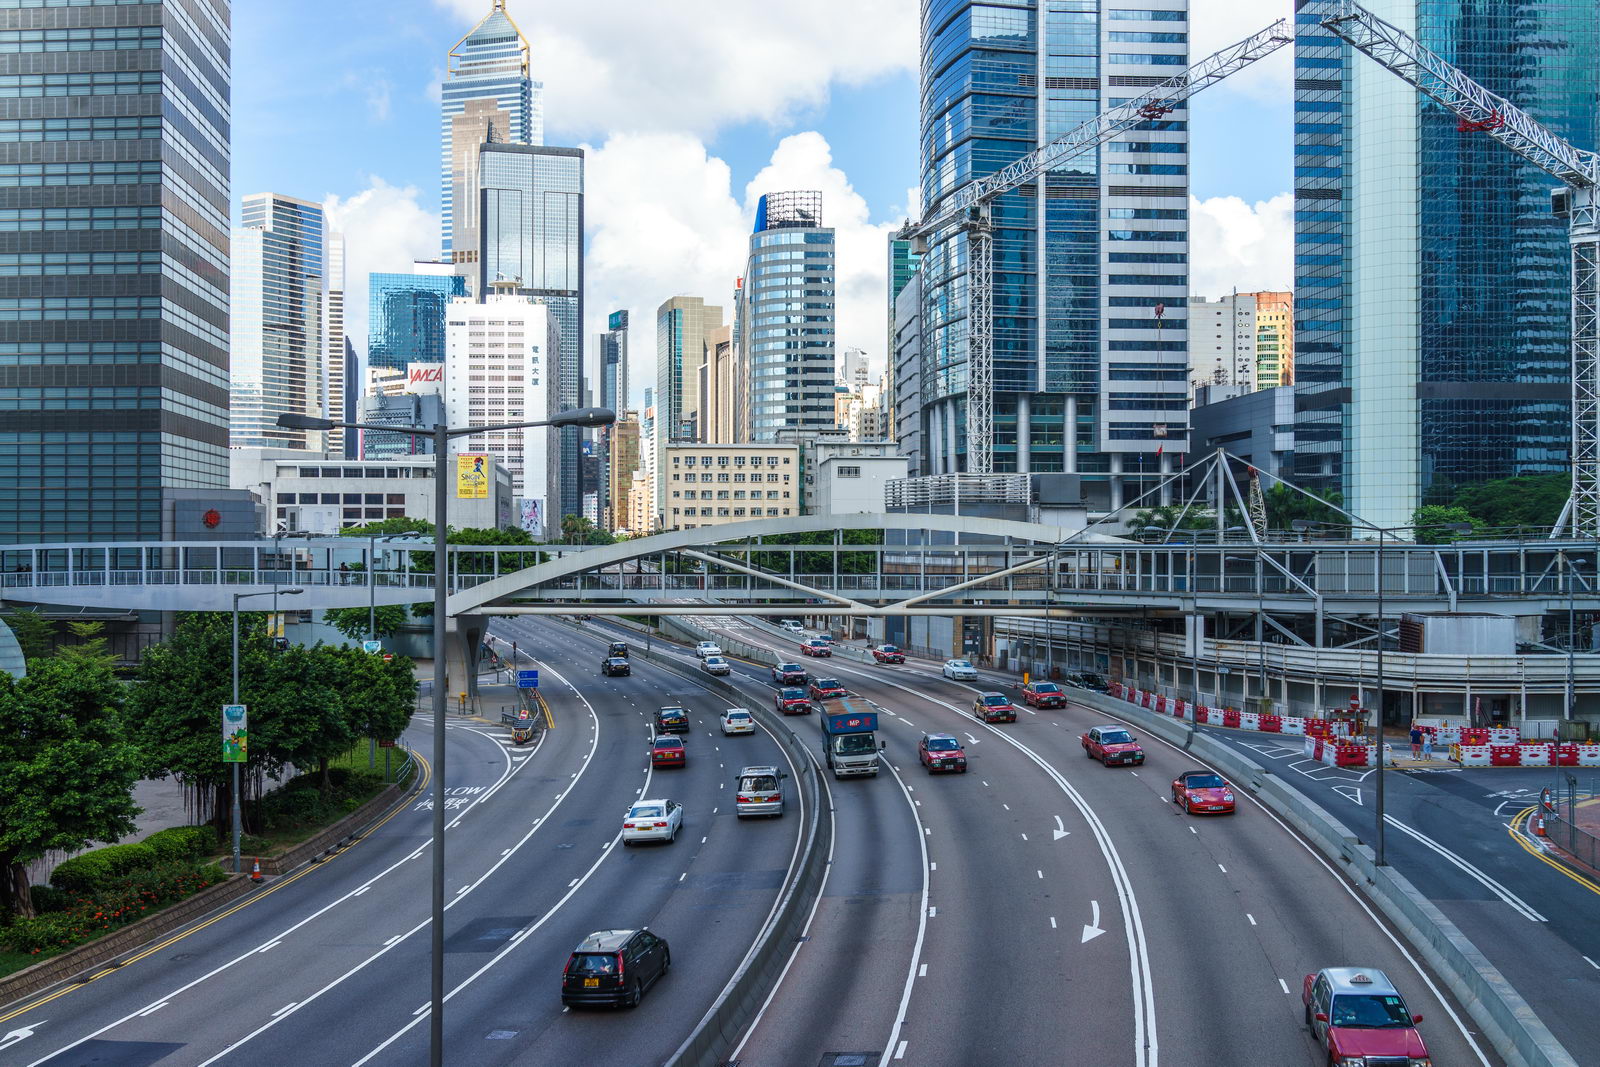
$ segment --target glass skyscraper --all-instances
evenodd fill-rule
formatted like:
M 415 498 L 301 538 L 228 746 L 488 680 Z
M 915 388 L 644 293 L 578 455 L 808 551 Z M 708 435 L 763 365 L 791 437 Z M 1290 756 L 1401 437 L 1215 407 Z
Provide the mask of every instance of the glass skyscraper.
M 1550 213 L 1549 191 L 1558 182 L 1480 133 L 1458 131 L 1455 119 L 1405 83 L 1319 29 L 1321 3 L 1301 3 L 1297 15 L 1295 88 L 1296 296 L 1296 478 L 1303 486 L 1342 490 L 1350 510 L 1381 526 L 1405 524 L 1418 504 L 1448 496 L 1452 486 L 1511 476 L 1566 471 L 1570 446 L 1569 275 L 1565 226 Z M 1457 0 L 1370 0 L 1365 5 L 1583 149 L 1600 145 L 1600 11 L 1593 0 L 1463 4 Z
M 780 430 L 823 431 L 833 428 L 836 369 L 835 313 L 836 299 L 836 253 L 834 229 L 822 226 L 821 193 L 808 191 L 765 194 L 759 200 L 737 316 L 740 330 L 750 441 L 774 442 Z
M 446 313 L 452 298 L 466 295 L 466 279 L 456 275 L 432 275 L 372 273 L 369 277 L 368 367 L 403 370 L 409 362 L 443 364 L 446 350 Z
M 1118 507 L 1186 451 L 1186 355 L 1188 140 L 1186 108 L 1141 124 L 1105 146 L 997 199 L 992 206 L 994 471 L 1080 473 L 1091 508 Z M 1187 0 L 1141 0 L 1137 8 L 1110 7 L 1097 0 L 1015 0 L 1007 3 L 925 0 L 922 5 L 922 198 L 925 215 L 934 213 L 967 182 L 993 173 L 1098 113 L 1182 72 L 1188 63 Z M 922 427 L 927 467 L 933 474 L 966 469 L 968 244 L 964 234 L 951 229 L 930 236 L 920 265 L 927 332 L 922 340 Z
M 235 285 L 232 302 L 230 444 L 236 448 L 324 448 L 322 432 L 279 428 L 277 416 L 287 413 L 327 417 L 323 354 L 326 275 L 324 213 L 320 204 L 267 192 L 244 198 L 241 227 L 233 232 Z
M 490 141 L 540 145 L 543 139 L 542 85 L 530 79 L 529 45 L 506 10 L 506 0 L 494 0 L 491 12 L 450 50 L 448 70 L 441 89 L 442 172 L 441 177 L 442 247 L 448 258 L 468 263 L 478 250 L 478 242 L 472 235 L 476 219 L 475 175 L 478 145 Z
M 0 296 L 0 541 L 161 538 L 163 492 L 172 489 L 224 489 L 228 484 L 230 101 L 230 6 L 227 0 L 152 0 L 142 3 L 49 5 L 12 3 L 0 10 L 0 180 Z
M 579 407 L 582 385 L 583 347 L 584 157 L 582 149 L 520 144 L 486 143 L 479 146 L 477 187 L 480 199 L 478 292 L 481 296 L 495 291 L 520 293 L 543 300 L 561 331 L 554 396 L 554 411 Z M 560 428 L 557 461 L 560 515 L 581 514 L 581 431 L 575 427 Z

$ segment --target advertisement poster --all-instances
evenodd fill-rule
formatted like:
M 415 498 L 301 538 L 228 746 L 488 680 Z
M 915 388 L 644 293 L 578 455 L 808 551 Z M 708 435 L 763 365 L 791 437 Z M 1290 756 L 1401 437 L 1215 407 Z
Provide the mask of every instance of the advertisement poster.
M 541 501 L 534 499 L 521 499 L 519 503 L 519 522 L 522 529 L 531 534 L 537 536 L 542 533 Z
M 248 738 L 247 705 L 222 705 L 222 746 L 224 763 L 245 763 L 248 759 Z
M 462 499 L 487 499 L 489 495 L 489 483 L 487 461 L 487 456 L 483 454 L 457 454 L 457 498 Z

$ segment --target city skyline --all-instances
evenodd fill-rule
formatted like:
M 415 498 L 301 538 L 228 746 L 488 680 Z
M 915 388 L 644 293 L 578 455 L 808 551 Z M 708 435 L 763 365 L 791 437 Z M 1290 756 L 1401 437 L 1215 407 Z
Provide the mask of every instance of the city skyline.
M 851 6 L 848 14 L 860 37 L 879 41 L 877 49 L 818 30 L 828 12 L 802 16 L 785 5 L 722 16 L 723 29 L 696 24 L 683 31 L 709 38 L 756 21 L 771 32 L 697 88 L 676 84 L 674 59 L 583 83 L 575 59 L 611 47 L 614 60 L 639 54 L 652 23 L 616 19 L 612 4 L 588 13 L 564 13 L 510 0 L 506 9 L 531 44 L 532 79 L 544 83 L 545 141 L 586 147 L 590 198 L 587 335 L 602 331 L 607 311 L 624 307 L 644 316 L 674 294 L 722 299 L 741 269 L 758 195 L 775 188 L 822 189 L 840 237 L 840 343 L 866 348 L 881 373 L 885 352 L 883 236 L 907 217 L 908 191 L 916 182 L 916 3 L 911 0 Z M 274 54 L 271 86 L 250 20 L 260 19 L 262 31 L 306 5 L 292 0 L 280 11 L 238 10 L 239 128 L 253 133 L 240 151 L 238 188 L 281 188 L 300 197 L 327 199 L 332 222 L 350 235 L 351 333 L 361 348 L 366 336 L 365 272 L 407 270 L 411 258 L 433 258 L 439 252 L 438 140 L 419 132 L 399 133 L 407 116 L 437 124 L 437 81 L 445 72 L 445 49 L 490 13 L 490 0 L 419 1 L 362 21 L 360 38 L 337 46 L 351 55 L 330 94 L 302 100 Z M 1214 252 L 1215 282 L 1204 264 L 1195 264 L 1195 292 L 1289 287 L 1290 108 L 1272 92 L 1289 75 L 1281 68 L 1247 73 L 1197 104 L 1193 187 L 1205 206 L 1196 210 L 1195 231 Z M 1288 13 L 1287 4 L 1196 0 L 1192 54 L 1197 57 Z M 308 152 L 290 158 L 271 149 L 291 113 Z M 785 63 L 784 77 L 763 79 L 761 60 Z M 1252 273 L 1252 265 L 1271 255 L 1283 269 Z M 1257 165 L 1236 168 L 1240 152 L 1253 144 Z M 634 377 L 633 407 L 650 368 L 645 364 Z M 685 254 L 662 252 L 677 239 Z

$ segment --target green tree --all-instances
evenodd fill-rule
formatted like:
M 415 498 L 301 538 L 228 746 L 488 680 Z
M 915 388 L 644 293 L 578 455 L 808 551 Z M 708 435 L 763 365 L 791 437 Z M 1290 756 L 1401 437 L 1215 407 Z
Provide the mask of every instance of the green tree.
M 280 652 L 270 661 L 265 686 L 240 693 L 250 704 L 250 763 L 269 776 L 278 777 L 288 767 L 320 770 L 323 792 L 328 792 L 328 760 L 349 748 L 358 735 L 342 694 L 347 680 L 346 650 L 323 645 L 295 646 Z
M 58 647 L 54 657 L 68 662 L 86 665 L 92 663 L 102 665 L 108 669 L 115 669 L 120 657 L 108 649 L 108 640 L 104 633 L 104 622 L 97 620 L 75 620 L 66 622 L 67 627 L 77 639 L 77 643 Z
M 351 648 L 329 650 L 340 660 L 341 690 L 345 714 L 356 733 L 380 740 L 396 740 L 409 723 L 414 709 L 418 685 L 414 675 L 414 664 L 409 658 L 398 657 L 386 662 L 382 657 Z
M 600 528 L 587 517 L 571 514 L 565 514 L 561 522 L 562 541 L 567 544 L 602 545 L 615 543 L 615 538 L 608 532 Z
M 52 850 L 73 851 L 96 841 L 114 840 L 132 831 L 138 810 L 130 794 L 138 775 L 138 757 L 126 734 L 122 711 L 124 689 L 107 665 L 93 660 L 46 659 L 30 664 L 28 675 L 20 681 L 0 672 L 0 815 L 0 896 L 7 914 L 32 915 L 25 865 Z
M 1507 478 L 1455 488 L 1446 503 L 1462 508 L 1489 528 L 1532 532 L 1546 530 L 1557 521 L 1571 491 L 1571 479 L 1567 473 Z
M 419 533 L 432 534 L 433 524 L 425 520 L 406 517 L 391 517 L 356 526 L 345 528 L 340 531 L 340 536 L 354 538 L 384 537 L 408 533 Z
M 22 609 L 11 612 L 4 621 L 16 637 L 25 660 L 48 656 L 53 649 L 55 641 L 55 623 L 36 609 Z
M 369 615 L 369 608 L 341 608 L 324 610 L 324 621 L 333 626 L 350 639 L 359 640 L 368 637 L 369 620 L 375 623 L 375 637 L 382 638 L 390 636 L 399 630 L 408 619 L 408 611 L 404 605 L 378 605 Z
M 1460 506 L 1423 505 L 1414 510 L 1412 521 L 1416 543 L 1424 544 L 1446 544 L 1460 539 L 1465 535 L 1454 530 L 1426 529 L 1444 524 L 1464 523 L 1470 525 L 1475 533 L 1485 525 Z
M 1269 529 L 1290 530 L 1295 519 L 1325 524 L 1316 529 L 1323 534 L 1336 534 L 1341 527 L 1348 529 L 1348 521 L 1336 508 L 1343 506 L 1342 494 L 1336 490 L 1310 494 L 1277 482 L 1263 493 Z

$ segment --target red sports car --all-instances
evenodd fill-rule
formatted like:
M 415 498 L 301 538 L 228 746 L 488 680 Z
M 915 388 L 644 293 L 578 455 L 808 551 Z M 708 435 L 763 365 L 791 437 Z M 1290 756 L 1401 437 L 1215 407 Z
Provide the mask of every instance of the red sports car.
M 1187 814 L 1211 813 L 1218 814 L 1231 814 L 1235 812 L 1235 797 L 1231 786 L 1221 776 L 1209 771 L 1195 770 L 1182 773 L 1172 783 L 1172 802 L 1182 805 Z
M 686 767 L 686 751 L 683 738 L 671 735 L 663 735 L 655 738 L 651 743 L 650 750 L 652 766 L 657 768 L 671 766 Z
M 811 681 L 809 693 L 812 700 L 823 700 L 834 699 L 849 696 L 848 691 L 837 679 L 829 678 L 821 678 Z

